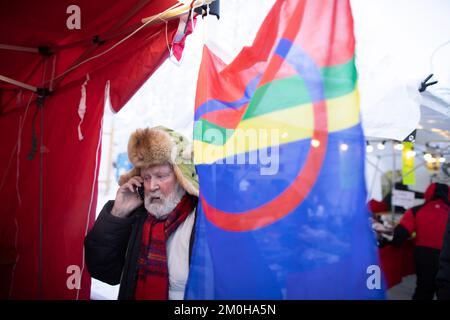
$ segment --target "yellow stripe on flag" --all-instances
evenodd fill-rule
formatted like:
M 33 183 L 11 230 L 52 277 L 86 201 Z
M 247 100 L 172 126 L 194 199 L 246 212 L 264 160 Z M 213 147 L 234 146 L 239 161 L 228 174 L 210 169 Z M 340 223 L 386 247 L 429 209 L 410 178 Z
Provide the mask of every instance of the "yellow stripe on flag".
M 194 150 L 195 164 L 210 164 L 215 162 L 220 159 L 237 154 L 245 153 L 259 149 L 309 138 L 312 136 L 314 128 L 313 109 L 312 104 L 304 104 L 298 106 L 269 113 L 243 121 L 238 126 L 224 145 L 210 144 L 201 141 L 195 140 L 193 144 Z M 347 129 L 359 123 L 359 96 L 356 90 L 349 94 L 338 98 L 327 100 L 328 132 L 334 132 Z M 216 141 L 222 141 L 226 139 L 219 130 L 209 129 L 206 135 Z

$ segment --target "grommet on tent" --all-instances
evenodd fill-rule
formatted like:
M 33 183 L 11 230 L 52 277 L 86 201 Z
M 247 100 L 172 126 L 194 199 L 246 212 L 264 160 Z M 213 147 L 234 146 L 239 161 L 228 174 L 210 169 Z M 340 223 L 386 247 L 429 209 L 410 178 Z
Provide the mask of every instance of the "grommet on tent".
M 92 40 L 92 43 L 97 45 L 98 46 L 104 45 L 103 44 L 107 41 L 105 40 L 101 40 L 100 36 L 99 35 L 95 35 Z
M 53 52 L 52 52 L 50 47 L 48 46 L 40 46 L 38 47 L 38 51 L 42 56 L 46 56 L 48 57 L 53 55 Z
M 47 88 L 40 88 L 38 87 L 36 91 L 36 93 L 38 96 L 38 98 L 44 98 L 50 96 L 52 92 Z

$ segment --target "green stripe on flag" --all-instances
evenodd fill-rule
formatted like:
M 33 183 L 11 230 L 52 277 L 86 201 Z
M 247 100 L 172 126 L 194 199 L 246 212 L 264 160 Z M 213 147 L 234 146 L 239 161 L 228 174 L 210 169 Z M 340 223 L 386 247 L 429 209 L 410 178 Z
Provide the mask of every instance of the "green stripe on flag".
M 310 101 L 310 97 L 304 82 L 298 75 L 273 81 L 259 88 L 255 93 L 241 121 L 247 120 L 253 118 L 269 113 L 286 109 L 293 107 L 297 107 L 302 104 L 307 105 Z M 332 99 L 349 94 L 355 90 L 356 86 L 357 74 L 354 62 L 354 57 L 347 63 L 330 67 L 326 67 L 322 68 L 321 73 L 324 81 L 325 95 L 326 99 Z M 223 145 L 232 135 L 235 129 L 228 129 L 224 128 L 204 119 L 200 119 L 194 123 L 194 140 L 202 141 L 214 145 Z
M 273 81 L 257 89 L 242 120 L 248 119 L 268 113 L 296 106 L 310 102 L 310 96 L 303 80 L 298 75 L 287 78 Z M 324 82 L 325 98 L 330 99 L 348 94 L 354 90 L 356 85 L 357 74 L 354 62 L 354 57 L 346 63 L 329 67 L 325 67 L 321 69 L 322 78 Z
M 232 129 L 227 129 L 210 122 L 204 119 L 200 119 L 194 123 L 194 140 L 202 141 L 210 144 L 217 145 L 223 145 L 233 133 L 235 131 Z M 217 137 L 222 137 L 221 139 Z

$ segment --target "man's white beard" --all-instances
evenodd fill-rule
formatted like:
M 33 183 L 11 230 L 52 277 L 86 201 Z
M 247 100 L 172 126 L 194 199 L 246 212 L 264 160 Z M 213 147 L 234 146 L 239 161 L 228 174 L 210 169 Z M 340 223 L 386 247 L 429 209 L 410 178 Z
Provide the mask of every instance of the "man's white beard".
M 159 191 L 151 193 L 145 195 L 145 207 L 149 213 L 159 220 L 165 219 L 170 212 L 176 207 L 184 195 L 186 191 L 177 183 L 173 191 L 167 198 Z M 151 197 L 158 197 L 161 199 L 161 203 L 151 203 Z

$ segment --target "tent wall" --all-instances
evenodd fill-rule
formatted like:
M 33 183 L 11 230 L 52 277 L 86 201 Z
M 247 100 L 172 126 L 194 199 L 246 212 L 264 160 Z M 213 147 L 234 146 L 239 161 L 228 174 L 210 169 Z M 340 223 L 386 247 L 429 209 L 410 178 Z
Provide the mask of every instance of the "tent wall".
M 0 299 L 90 299 L 90 278 L 84 265 L 83 243 L 86 232 L 93 224 L 95 217 L 98 175 L 101 151 L 101 136 L 105 89 L 108 81 L 110 85 L 110 98 L 113 110 L 119 111 L 136 90 L 143 84 L 168 56 L 168 41 L 172 41 L 178 27 L 178 19 L 141 31 L 109 53 L 87 63 L 69 73 L 51 96 L 45 99 L 44 106 L 32 120 L 37 109 L 34 94 L 28 109 L 29 92 L 2 87 L 7 94 L 1 99 L 0 130 L 0 193 L 1 197 L 0 220 Z M 27 73 L 32 73 L 29 81 L 42 78 L 46 66 L 46 80 L 52 72 L 52 57 L 44 58 L 37 55 L 37 59 L 30 60 L 25 68 L 19 66 L 15 69 L 5 65 L 1 66 L 0 73 L 25 82 Z M 174 1 L 161 2 L 145 7 L 132 17 L 146 17 L 170 6 Z M 74 54 L 61 51 L 57 56 L 57 74 L 63 71 L 73 60 Z M 80 127 L 83 137 L 80 141 L 78 129 L 80 118 L 78 113 L 84 83 L 86 94 L 86 112 Z M 37 151 L 32 160 L 26 159 L 32 147 L 32 136 L 33 120 L 36 131 Z M 26 45 L 30 29 L 20 29 L 17 23 L 16 37 L 23 42 L 17 44 Z M 121 16 L 113 6 L 101 16 L 103 21 Z M 13 55 L 6 56 L 1 56 L 12 64 L 23 61 Z M 82 273 L 80 289 L 76 289 L 76 272 L 78 268 Z M 89 53 L 96 54 L 110 47 L 110 43 Z M 48 59 L 47 63 L 42 63 L 34 71 L 32 66 L 39 64 L 39 59 Z M 18 19 L 20 10 L 15 10 Z M 39 28 L 39 23 L 35 23 L 34 28 Z M 24 120 L 23 128 L 19 125 Z

